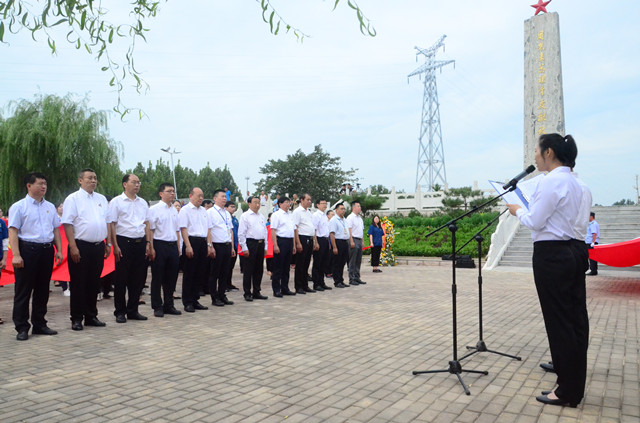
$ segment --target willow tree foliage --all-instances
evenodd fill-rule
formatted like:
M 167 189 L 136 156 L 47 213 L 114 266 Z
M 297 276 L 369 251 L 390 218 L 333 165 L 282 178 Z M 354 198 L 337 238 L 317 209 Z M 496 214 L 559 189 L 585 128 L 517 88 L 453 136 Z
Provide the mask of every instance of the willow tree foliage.
M 7 107 L 10 117 L 4 119 L 0 118 L 0 203 L 5 207 L 27 194 L 22 182 L 26 174 L 35 171 L 44 173 L 48 179 L 48 188 L 47 199 L 53 202 L 60 202 L 71 192 L 78 189 L 77 172 L 83 168 L 89 167 L 95 170 L 99 180 L 98 191 L 108 195 L 119 193 L 121 176 L 119 165 L 121 145 L 109 138 L 107 130 L 107 116 L 105 112 L 90 109 L 87 105 L 87 100 L 75 101 L 69 96 L 62 98 L 51 95 L 37 97 L 33 102 L 25 100 L 13 102 Z
M 342 184 L 346 182 L 353 182 L 356 169 L 344 169 L 341 164 L 340 158 L 331 156 L 328 152 L 324 151 L 321 145 L 316 145 L 311 153 L 306 154 L 300 149 L 293 154 L 287 155 L 286 160 L 271 160 L 260 168 L 260 173 L 266 176 L 257 183 L 258 187 L 272 194 L 296 194 L 309 193 L 313 199 L 324 198 L 333 201 L 340 197 L 339 192 Z
M 56 54 L 57 42 L 70 43 L 77 49 L 83 50 L 96 59 L 102 71 L 108 74 L 109 84 L 117 89 L 117 104 L 113 109 L 123 117 L 131 110 L 123 105 L 121 97 L 125 80 L 132 80 L 137 93 L 145 91 L 148 86 L 135 66 L 134 58 L 136 42 L 140 40 L 146 41 L 145 33 L 149 31 L 149 21 L 158 14 L 163 1 L 143 0 L 129 0 L 128 22 L 110 22 L 115 13 L 108 9 L 112 2 L 105 2 L 93 0 L 2 0 L 0 4 L 0 43 L 6 43 L 10 34 L 15 34 L 23 30 L 30 31 L 33 39 L 37 41 L 37 36 L 44 35 L 51 50 L 52 54 Z M 256 0 L 263 19 L 272 34 L 292 34 L 300 42 L 310 36 L 286 21 L 274 7 L 271 0 Z M 355 11 L 363 35 L 376 36 L 375 30 L 358 5 L 355 0 L 347 0 L 346 5 Z M 122 53 L 113 46 L 120 40 L 126 44 L 124 57 L 117 57 Z M 67 30 L 66 36 L 53 29 L 57 27 Z M 333 9 L 337 7 L 341 0 L 334 0 Z

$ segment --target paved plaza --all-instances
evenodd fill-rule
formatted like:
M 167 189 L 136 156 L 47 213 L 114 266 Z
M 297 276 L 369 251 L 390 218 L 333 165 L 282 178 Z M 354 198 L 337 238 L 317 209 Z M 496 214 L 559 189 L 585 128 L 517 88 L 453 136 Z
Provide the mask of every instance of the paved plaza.
M 464 369 L 487 370 L 489 375 L 462 373 L 472 395 L 466 396 L 455 375 L 444 373 L 412 376 L 412 370 L 445 369 L 452 358 L 451 269 L 447 266 L 401 265 L 378 274 L 362 271 L 367 285 L 279 299 L 266 289 L 269 300 L 246 303 L 238 291 L 228 296 L 237 304 L 179 316 L 153 317 L 147 295 L 141 310 L 150 320 L 115 323 L 112 299 L 99 302 L 99 317 L 107 322 L 107 328 L 89 327 L 78 333 L 70 329 L 68 297 L 63 297 L 59 288 L 53 288 L 49 303 L 49 326 L 59 331 L 57 336 L 31 336 L 27 342 L 16 342 L 11 317 L 13 286 L 0 287 L 0 315 L 6 322 L 0 326 L 0 422 L 225 422 L 547 422 L 640 422 L 640 278 L 638 273 L 614 272 L 587 279 L 588 306 L 591 326 L 586 397 L 577 409 L 547 406 L 534 401 L 540 390 L 553 388 L 555 376 L 544 372 L 537 365 L 550 359 L 542 318 L 530 270 L 514 269 L 484 272 L 484 338 L 489 349 L 522 356 L 522 361 L 484 352 L 461 361 Z M 477 269 L 458 269 L 458 351 L 460 358 L 478 340 Z M 240 275 L 236 272 L 233 283 L 241 285 Z M 269 286 L 266 275 L 262 286 Z

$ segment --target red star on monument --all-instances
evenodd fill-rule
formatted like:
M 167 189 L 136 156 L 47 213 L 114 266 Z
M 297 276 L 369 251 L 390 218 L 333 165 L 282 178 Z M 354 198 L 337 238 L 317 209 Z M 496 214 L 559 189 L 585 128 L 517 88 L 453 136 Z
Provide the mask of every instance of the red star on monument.
M 547 13 L 546 6 L 552 1 L 550 0 L 546 1 L 540 0 L 538 0 L 538 3 L 534 5 L 532 5 L 530 6 L 536 9 L 534 16 L 541 12 Z

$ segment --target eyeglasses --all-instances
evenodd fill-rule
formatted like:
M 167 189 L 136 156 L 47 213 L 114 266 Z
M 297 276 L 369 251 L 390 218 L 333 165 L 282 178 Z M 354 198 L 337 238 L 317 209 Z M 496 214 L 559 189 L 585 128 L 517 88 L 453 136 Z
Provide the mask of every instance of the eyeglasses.
M 137 186 L 141 186 L 143 184 L 139 181 L 128 181 L 132 184 Z
M 173 189 L 168 190 L 162 191 L 165 193 L 173 193 L 177 192 Z

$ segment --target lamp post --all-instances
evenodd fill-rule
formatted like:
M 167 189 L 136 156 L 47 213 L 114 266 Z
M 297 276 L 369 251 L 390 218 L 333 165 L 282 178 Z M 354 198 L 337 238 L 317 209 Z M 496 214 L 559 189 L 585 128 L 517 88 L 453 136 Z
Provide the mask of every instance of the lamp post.
M 182 152 L 177 152 L 175 148 L 171 152 L 171 147 L 166 147 L 168 148 L 161 148 L 161 151 L 168 153 L 171 157 L 171 166 L 172 174 L 173 178 L 174 188 L 176 192 L 176 199 L 179 199 L 176 181 L 175 174 L 175 169 L 174 165 L 173 156 L 175 154 L 179 154 Z

